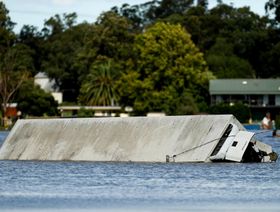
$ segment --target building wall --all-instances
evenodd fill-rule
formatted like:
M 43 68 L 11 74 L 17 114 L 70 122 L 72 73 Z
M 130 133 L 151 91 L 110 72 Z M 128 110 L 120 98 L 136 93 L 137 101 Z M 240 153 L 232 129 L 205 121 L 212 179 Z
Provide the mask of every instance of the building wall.
M 61 92 L 53 92 L 51 93 L 54 98 L 58 103 L 59 104 L 61 104 L 63 101 L 63 96 Z
M 52 92 L 53 90 L 54 82 L 49 80 L 49 78 L 35 78 L 34 82 L 35 84 L 40 86 L 40 88 L 47 92 Z
M 270 105 L 268 104 L 269 102 L 268 95 L 264 95 L 263 98 L 263 106 Z
M 47 92 L 51 93 L 55 100 L 60 104 L 63 102 L 63 93 L 61 92 L 57 92 L 57 89 L 54 88 L 55 84 L 55 82 L 54 80 L 50 80 L 44 73 L 39 73 L 38 75 L 40 76 L 36 77 L 35 75 L 34 84 L 39 85 L 41 89 L 42 89 L 46 92 Z
M 277 106 L 280 106 L 280 95 L 276 95 L 275 99 L 276 97 L 275 101 L 275 105 Z
M 212 95 L 211 98 L 211 104 L 213 105 L 221 103 L 231 104 L 232 103 L 241 102 L 245 104 L 247 104 L 251 106 L 259 106 L 263 107 L 270 106 L 280 106 L 280 95 Z

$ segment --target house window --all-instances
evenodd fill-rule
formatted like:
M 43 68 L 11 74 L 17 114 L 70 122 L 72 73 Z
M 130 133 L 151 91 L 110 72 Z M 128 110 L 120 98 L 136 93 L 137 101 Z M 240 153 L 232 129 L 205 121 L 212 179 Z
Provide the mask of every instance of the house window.
M 268 98 L 268 105 L 274 106 L 275 104 L 275 95 L 269 95 Z
M 223 95 L 222 98 L 222 102 L 225 103 L 230 103 L 231 98 L 230 95 Z
M 232 95 L 231 98 L 231 102 L 235 103 L 239 102 L 246 103 L 246 96 L 244 95 Z
M 264 102 L 263 100 L 263 96 L 261 95 L 251 95 L 250 98 L 250 105 L 255 105 L 262 106 Z
M 280 95 L 276 95 L 275 99 L 276 99 L 275 105 L 279 106 L 280 104 Z

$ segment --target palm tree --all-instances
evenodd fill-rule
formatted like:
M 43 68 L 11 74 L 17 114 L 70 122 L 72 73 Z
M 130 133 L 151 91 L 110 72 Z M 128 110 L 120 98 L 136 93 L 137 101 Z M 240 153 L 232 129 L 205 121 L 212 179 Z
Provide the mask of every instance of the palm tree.
M 117 96 L 114 87 L 114 78 L 113 69 L 110 61 L 107 62 L 102 64 L 96 65 L 93 66 L 86 80 L 82 86 L 81 87 L 79 98 L 80 102 L 86 104 L 86 105 L 103 106 L 114 106 L 117 99 Z

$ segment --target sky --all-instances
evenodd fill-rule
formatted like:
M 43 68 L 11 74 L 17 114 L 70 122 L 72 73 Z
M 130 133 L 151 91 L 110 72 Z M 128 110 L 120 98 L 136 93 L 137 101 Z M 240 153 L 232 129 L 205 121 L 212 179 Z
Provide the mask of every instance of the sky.
M 56 14 L 60 14 L 67 13 L 76 12 L 78 16 L 78 23 L 85 21 L 90 23 L 95 22 L 97 18 L 102 12 L 110 10 L 113 6 L 120 6 L 125 3 L 133 5 L 144 3 L 151 0 L 0 0 L 5 4 L 7 8 L 10 12 L 9 15 L 13 22 L 17 23 L 14 29 L 15 32 L 19 32 L 23 25 L 32 25 L 38 27 L 39 31 L 42 28 L 45 20 Z M 265 15 L 264 5 L 269 0 L 223 0 L 223 3 L 232 4 L 236 7 L 249 6 L 251 10 L 261 15 Z M 217 0 L 209 0 L 209 8 L 215 7 Z

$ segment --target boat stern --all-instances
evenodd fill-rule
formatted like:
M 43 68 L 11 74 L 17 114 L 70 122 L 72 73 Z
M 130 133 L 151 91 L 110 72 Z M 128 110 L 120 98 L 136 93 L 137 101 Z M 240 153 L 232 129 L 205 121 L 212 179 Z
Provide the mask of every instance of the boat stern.
M 277 161 L 278 157 L 277 153 L 273 152 L 273 151 L 271 146 L 259 141 L 255 137 L 255 133 L 246 131 L 237 131 L 233 136 L 232 133 L 226 133 L 232 135 L 226 138 L 226 143 L 225 141 L 217 154 L 212 154 L 210 158 L 212 162 L 224 161 L 239 162 L 270 162 Z M 217 156 L 221 154 L 222 151 L 223 158 Z M 234 125 L 232 128 L 234 129 Z M 220 145 L 222 144 L 217 144 Z

